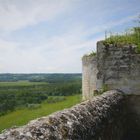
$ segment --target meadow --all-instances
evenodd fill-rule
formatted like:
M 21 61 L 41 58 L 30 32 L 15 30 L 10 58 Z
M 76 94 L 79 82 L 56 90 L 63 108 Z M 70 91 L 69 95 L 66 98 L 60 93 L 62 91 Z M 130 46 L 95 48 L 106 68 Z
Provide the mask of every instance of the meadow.
M 66 99 L 62 101 L 53 103 L 48 103 L 47 100 L 41 103 L 40 106 L 40 107 L 34 109 L 30 108 L 19 109 L 9 113 L 5 115 L 0 117 L 0 132 L 5 129 L 8 128 L 15 126 L 19 126 L 24 125 L 30 121 L 31 120 L 35 119 L 39 117 L 45 116 L 57 111 L 67 108 L 68 108 L 80 102 L 81 100 L 81 95 L 72 95 L 74 96 L 69 96 L 65 97 Z
M 21 74 L 19 75 L 10 75 L 10 79 L 9 77 L 9 73 L 8 75 L 0 75 L 0 108 L 0 132 L 5 129 L 15 126 L 19 126 L 24 125 L 30 121 L 30 120 L 35 119 L 39 117 L 45 116 L 62 109 L 71 107 L 72 106 L 80 102 L 81 98 L 81 78 L 79 75 L 61 74 L 46 75 L 42 74 L 38 75 L 26 75 L 26 76 Z M 45 77 L 48 76 L 48 78 Z

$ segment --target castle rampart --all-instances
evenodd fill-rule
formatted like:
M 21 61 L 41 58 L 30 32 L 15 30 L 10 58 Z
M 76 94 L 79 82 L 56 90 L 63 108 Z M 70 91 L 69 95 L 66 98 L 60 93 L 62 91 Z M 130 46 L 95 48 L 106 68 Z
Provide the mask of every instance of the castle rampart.
M 102 91 L 105 85 L 107 90 L 117 89 L 121 90 L 125 93 L 127 94 L 131 94 L 140 95 L 140 55 L 136 51 L 136 46 L 125 45 L 121 46 L 111 44 L 107 46 L 108 45 L 105 46 L 101 41 L 97 43 L 97 52 L 96 56 L 84 56 L 83 59 L 83 99 L 90 99 L 90 96 L 94 94 L 94 91 L 99 90 L 97 91 Z
M 69 109 L 63 111 L 57 112 L 47 117 L 43 117 L 32 121 L 26 125 L 22 127 L 16 128 L 12 128 L 0 134 L 0 140 L 139 140 L 140 138 L 140 73 L 140 55 L 136 51 L 136 47 L 127 45 L 123 46 L 110 45 L 106 46 L 101 42 L 97 42 L 97 52 L 96 56 L 83 56 L 83 78 L 82 82 L 83 90 L 83 99 L 87 100 Z M 93 98 L 95 91 L 101 93 L 104 89 L 106 86 L 106 90 L 110 90 L 99 96 Z
M 109 91 L 100 96 L 84 102 L 73 107 L 69 109 L 55 113 L 47 117 L 40 118 L 31 122 L 25 126 L 18 128 L 14 128 L 6 131 L 2 134 L 0 136 L 0 140 L 121 140 L 126 131 L 125 125 L 126 111 L 125 109 L 124 111 L 125 98 L 123 94 L 118 91 L 112 90 L 114 91 Z

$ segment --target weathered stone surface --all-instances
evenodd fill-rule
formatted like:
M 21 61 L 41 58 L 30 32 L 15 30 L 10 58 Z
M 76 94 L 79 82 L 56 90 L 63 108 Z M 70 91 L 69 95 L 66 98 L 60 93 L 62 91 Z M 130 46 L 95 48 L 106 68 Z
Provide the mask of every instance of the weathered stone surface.
M 96 82 L 97 78 L 96 76 L 98 72 L 97 69 L 97 61 L 96 57 L 92 56 L 94 57 L 90 56 L 84 56 L 83 59 L 83 67 L 84 65 L 83 70 L 83 74 L 84 72 L 82 79 L 82 84 L 83 100 L 85 100 L 93 97 L 94 90 L 97 88 L 96 85 L 97 87 Z M 93 74 L 91 76 L 91 73 L 95 73 Z
M 139 140 L 140 138 L 140 96 L 136 95 L 130 95 L 126 96 L 126 101 L 127 115 L 126 114 L 127 118 L 126 118 L 129 125 L 128 126 L 128 131 L 124 137 L 127 139 L 125 140 Z
M 136 46 L 128 46 L 130 45 L 120 46 L 122 47 L 114 45 L 105 46 L 101 41 L 97 43 L 97 51 L 96 62 L 93 63 L 93 61 L 89 61 L 88 57 L 83 59 L 83 98 L 90 99 L 92 94 L 94 90 L 102 90 L 104 85 L 107 85 L 109 91 L 110 90 L 115 89 L 119 89 L 126 93 L 127 94 L 131 94 L 140 95 L 140 54 L 136 53 Z M 96 57 L 94 56 L 90 56 L 90 60 L 94 59 Z M 94 69 L 95 70 L 97 71 L 95 73 Z M 86 76 L 86 81 L 85 79 Z M 92 93 L 91 91 L 92 88 Z
M 116 90 L 112 90 L 107 92 L 102 95 L 87 101 L 81 103 L 69 109 L 55 113 L 47 117 L 43 117 L 36 120 L 32 121 L 28 124 L 25 126 L 18 128 L 14 128 L 7 130 L 0 135 L 0 140 L 121 140 L 125 131 L 125 112 L 123 106 L 124 108 L 125 99 L 124 94 Z
M 84 80 L 83 80 L 83 87 L 87 87 L 89 88 L 84 88 L 83 93 L 83 100 L 86 96 L 86 99 L 91 99 L 91 94 L 90 89 L 100 91 L 102 91 L 103 87 L 106 86 L 107 90 L 118 89 L 124 92 L 127 96 L 127 106 L 126 104 L 125 109 L 127 112 L 127 117 L 125 118 L 127 122 L 127 133 L 123 135 L 125 135 L 123 140 L 126 138 L 128 140 L 136 140 L 140 139 L 140 133 L 139 135 L 140 129 L 140 54 L 136 53 L 136 46 L 124 45 L 126 46 L 120 46 L 109 44 L 111 45 L 105 46 L 101 41 L 97 43 L 97 51 L 96 62 L 89 61 L 85 57 L 83 65 L 83 79 L 84 79 L 84 76 L 89 75 L 86 80 L 86 84 Z M 88 67 L 96 69 L 96 73 L 92 70 L 88 71 L 90 70 L 85 69 L 85 63 L 87 63 L 86 68 Z M 92 78 L 92 75 L 94 75 L 94 78 Z M 92 57 L 95 58 L 95 56 Z M 90 60 L 92 59 L 91 57 Z

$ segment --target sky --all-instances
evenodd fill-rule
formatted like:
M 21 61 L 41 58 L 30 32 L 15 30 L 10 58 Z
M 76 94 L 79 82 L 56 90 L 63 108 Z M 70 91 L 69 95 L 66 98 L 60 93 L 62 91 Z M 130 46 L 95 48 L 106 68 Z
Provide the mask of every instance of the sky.
M 82 72 L 82 63 L 81 59 L 84 54 L 88 54 L 92 51 L 96 51 L 96 42 L 105 38 L 105 31 L 110 32 L 121 32 L 136 25 L 135 21 L 140 13 L 140 0 L 0 0 L 0 73 L 78 73 Z

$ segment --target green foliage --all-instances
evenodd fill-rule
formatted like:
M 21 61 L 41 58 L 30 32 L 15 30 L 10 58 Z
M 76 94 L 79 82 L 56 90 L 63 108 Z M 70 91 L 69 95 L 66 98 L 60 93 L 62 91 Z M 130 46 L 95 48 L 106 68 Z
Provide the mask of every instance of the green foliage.
M 95 56 L 96 56 L 96 52 L 92 51 L 91 53 L 87 54 L 86 54 L 81 58 L 85 57 L 92 56 L 90 57 Z
M 97 96 L 101 94 L 100 93 L 98 90 L 94 90 L 94 92 L 93 96 Z
M 103 90 L 97 91 L 99 90 L 94 90 L 94 96 L 96 96 L 100 95 L 109 90 L 109 89 L 107 84 L 103 84 L 102 89 Z
M 90 56 L 96 56 L 96 52 L 92 51 L 89 55 Z
M 140 53 L 140 27 L 136 27 L 134 28 L 135 36 L 135 40 L 137 47 L 137 52 Z
M 66 97 L 62 96 L 49 96 L 47 100 L 45 101 L 48 103 L 53 103 L 60 102 L 66 100 Z
M 103 40 L 104 45 L 108 46 L 110 44 L 114 44 L 118 46 L 129 45 L 137 45 L 137 52 L 140 52 L 140 27 L 132 27 L 134 28 L 130 29 L 124 33 L 122 34 L 117 34 L 115 35 L 111 34 L 110 37 L 106 38 L 104 42 Z
M 57 74 L 53 73 L 55 74 L 0 74 L 0 81 L 3 82 L 22 82 L 19 84 L 23 83 L 23 85 L 25 84 L 29 85 L 27 84 L 31 84 L 29 83 L 30 82 L 26 83 L 27 81 L 34 82 L 41 82 L 56 83 L 61 82 L 61 83 L 73 81 L 81 79 L 81 74 L 77 73 L 71 74 Z
M 36 109 L 41 108 L 41 105 L 39 104 L 28 104 L 25 106 L 29 109 Z
M 105 45 L 108 44 L 115 44 L 120 45 L 129 44 L 133 44 L 138 45 L 140 41 L 140 27 L 136 27 L 134 28 L 131 30 L 130 30 L 123 34 L 119 35 L 120 34 L 116 35 L 113 35 L 113 34 L 108 38 L 104 41 Z
M 28 122 L 28 121 L 36 118 L 39 117 L 50 114 L 58 110 L 60 110 L 71 106 L 79 102 L 80 102 L 80 95 L 74 95 L 80 93 L 81 93 L 81 74 L 45 74 L 30 74 L 25 75 L 19 74 L 20 75 L 12 74 L 1 74 L 0 77 L 0 81 L 6 81 L 4 82 L 0 82 L 0 131 L 5 128 L 7 128 L 16 125 L 23 125 Z M 30 81 L 20 81 L 22 80 L 26 80 L 28 79 Z M 46 76 L 50 78 L 46 80 Z M 17 79 L 14 82 L 13 81 L 13 79 Z M 28 78 L 25 76 L 29 76 Z M 12 81 L 12 82 L 8 82 L 8 81 Z M 33 81 L 35 82 L 30 82 Z
M 109 90 L 108 87 L 108 85 L 107 84 L 103 84 L 102 88 L 102 92 L 105 92 Z
M 0 116 L 10 112 L 11 111 L 13 111 L 18 108 L 25 108 L 23 107 L 31 108 L 35 108 L 37 104 L 41 104 L 42 102 L 46 100 L 49 102 L 55 102 L 60 101 L 64 99 L 63 97 L 52 97 L 52 100 L 48 99 L 49 96 L 67 96 L 72 95 L 76 93 L 80 93 L 81 91 L 81 77 L 78 77 L 76 74 L 74 78 L 74 74 L 70 75 L 72 76 L 71 78 L 69 73 L 67 77 L 66 73 L 65 76 L 60 75 L 61 79 L 61 80 L 54 81 L 56 77 L 60 77 L 55 75 L 54 74 L 54 78 L 51 74 L 50 80 L 55 82 L 47 83 L 49 82 L 31 82 L 27 81 L 11 82 L 0 82 Z M 65 80 L 68 76 L 70 80 Z M 16 77 L 16 75 L 13 76 Z M 63 82 L 62 80 L 63 78 Z
M 68 96 L 64 98 L 66 99 L 60 102 L 51 103 L 47 103 L 46 101 L 41 103 L 39 107 L 37 108 L 28 108 L 18 109 L 12 112 L 0 117 L 0 132 L 5 129 L 8 128 L 9 128 L 16 125 L 17 126 L 25 125 L 27 123 L 31 120 L 44 116 L 48 115 L 59 110 L 60 110 L 71 107 L 72 106 L 80 102 L 81 100 L 81 95 L 75 95 L 71 96 Z

